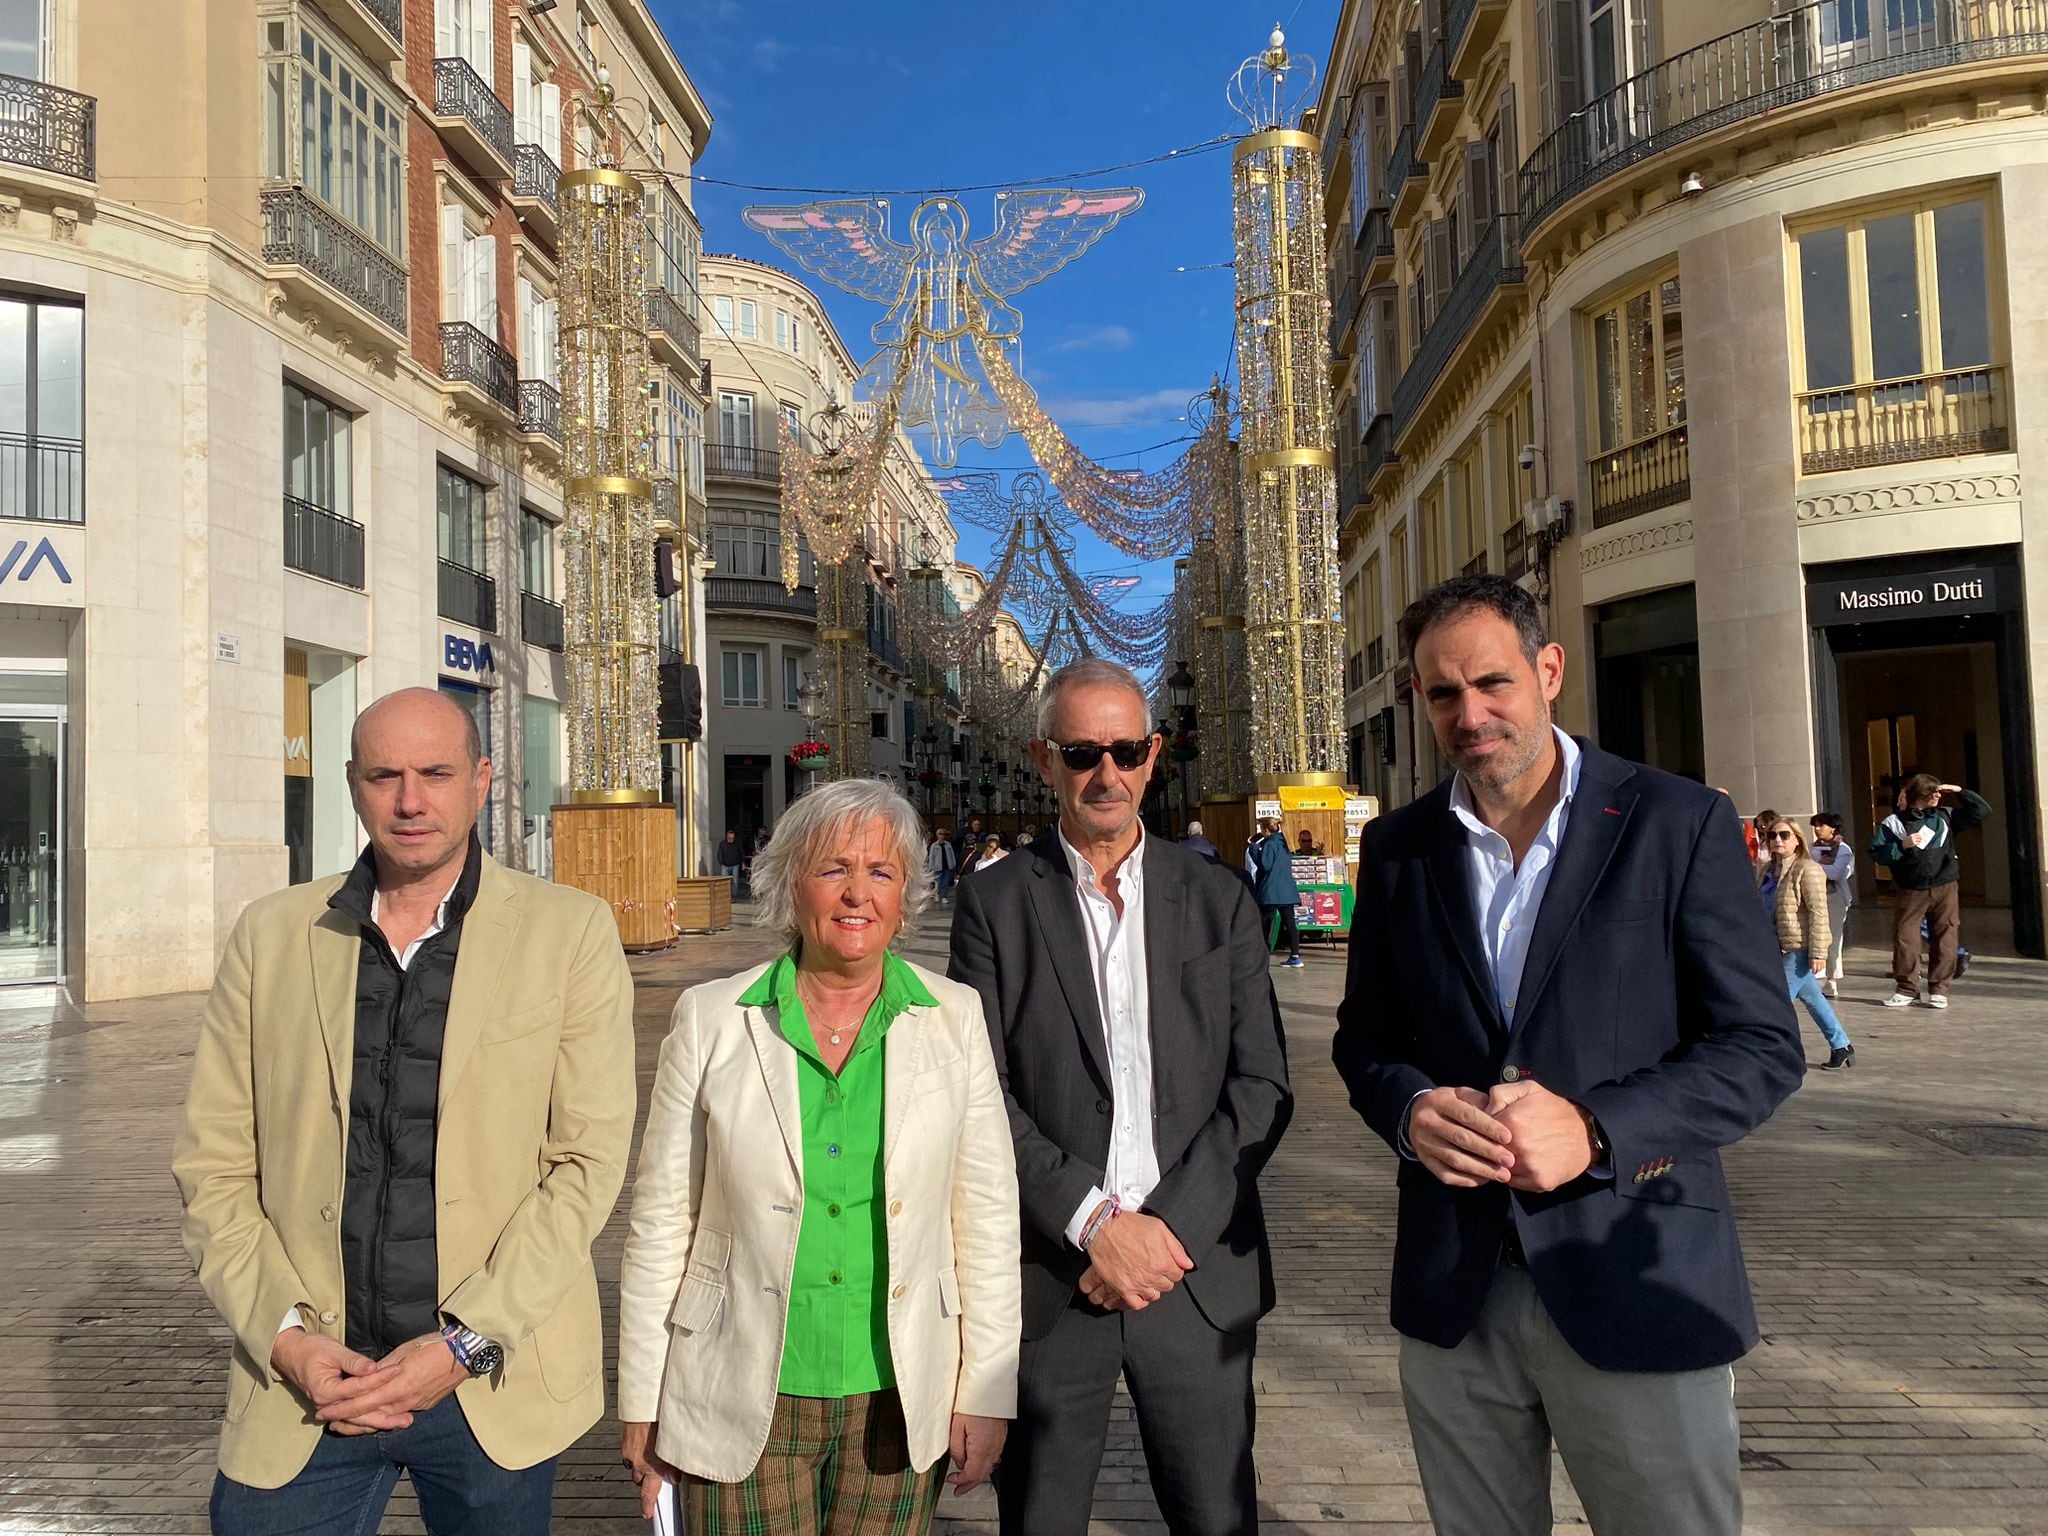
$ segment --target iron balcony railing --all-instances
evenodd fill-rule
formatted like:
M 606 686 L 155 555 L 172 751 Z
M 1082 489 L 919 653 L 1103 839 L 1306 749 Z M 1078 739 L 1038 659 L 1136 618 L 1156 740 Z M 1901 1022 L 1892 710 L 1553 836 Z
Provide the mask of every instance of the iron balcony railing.
M 1339 523 L 1344 522 L 1361 501 L 1361 466 L 1356 457 L 1345 455 L 1342 465 L 1340 479 L 1340 501 L 1338 509 Z
M 1593 495 L 1593 527 L 1604 527 L 1690 498 L 1688 427 L 1681 423 L 1661 433 L 1594 458 L 1588 463 Z
M 364 6 L 386 30 L 394 41 L 403 42 L 404 35 L 403 22 L 404 0 L 359 0 Z
M 1368 209 L 1360 229 L 1355 247 L 1353 268 L 1362 284 L 1372 264 L 1383 257 L 1391 259 L 1394 247 L 1389 209 L 1382 203 Z
M 408 328 L 407 273 L 404 267 L 348 222 L 296 186 L 264 189 L 259 199 L 265 227 L 263 258 L 269 264 L 298 266 L 401 336 Z
M 687 356 L 694 358 L 700 355 L 699 327 L 691 316 L 686 303 L 664 288 L 651 288 L 645 292 L 646 322 L 649 330 L 663 333 L 674 339 Z
M 1346 658 L 1346 692 L 1353 692 L 1362 688 L 1366 680 L 1363 654 L 1354 651 Z
M 1478 7 L 1478 0 L 1452 0 L 1447 13 L 1443 50 L 1446 61 L 1456 56 L 1460 45 L 1470 28 Z
M 516 361 L 511 353 L 478 327 L 466 321 L 443 322 L 439 328 L 442 351 L 441 377 L 446 381 L 469 384 L 507 412 L 517 414 L 521 406 Z
M 1390 196 L 1398 194 L 1404 182 L 1411 178 L 1427 177 L 1427 168 L 1419 162 L 1416 152 L 1416 130 L 1413 122 L 1402 125 L 1389 157 L 1383 184 Z
M 1394 452 L 1391 416 L 1381 410 L 1369 421 L 1364 437 L 1361 464 L 1363 478 L 1368 487 L 1383 465 L 1399 462 L 1399 456 Z
M 896 637 L 870 626 L 867 633 L 867 644 L 869 652 L 883 663 L 899 673 L 907 672 L 904 656 Z
M 705 445 L 707 475 L 711 476 L 778 484 L 781 476 L 780 450 L 708 441 Z
M 1330 102 L 1328 119 L 1321 124 L 1320 150 L 1323 168 L 1327 174 L 1335 165 L 1346 140 L 1351 111 L 1352 97 L 1343 95 Z
M 466 118 L 478 134 L 507 165 L 515 161 L 514 116 L 469 61 L 458 56 L 434 59 L 435 91 L 435 115 L 442 117 Z
M 1439 383 L 1453 354 L 1466 338 L 1492 293 L 1506 284 L 1522 282 L 1523 270 L 1513 215 L 1497 215 L 1482 228 L 1472 250 L 1394 390 L 1392 417 L 1395 436 L 1405 431 L 1431 390 Z
M 670 475 L 655 478 L 653 503 L 656 522 L 682 531 L 688 528 L 681 490 L 677 481 Z
M 1528 572 L 1531 549 L 1524 522 L 1519 518 L 1503 531 L 1503 573 L 1509 580 L 1517 580 Z
M 96 179 L 96 98 L 34 80 L 0 74 L 0 161 L 88 181 Z
M 732 610 L 766 612 L 791 615 L 809 619 L 816 617 L 817 601 L 815 589 L 805 584 L 793 592 L 786 590 L 779 580 L 716 574 L 705 582 L 705 604 L 708 610 Z
M 1684 142 L 1726 126 L 1821 96 L 1912 73 L 2048 51 L 2048 6 L 2034 0 L 1820 0 L 1750 24 L 1662 61 L 1587 105 L 1541 142 L 1520 171 L 1520 202 L 1525 229 L 1532 232 L 1558 207 L 1604 179 Z
M 561 445 L 564 441 L 561 417 L 561 401 L 559 392 L 554 385 L 540 379 L 520 379 L 518 383 L 518 429 L 522 434 L 545 435 Z
M 1423 137 L 1427 137 L 1438 106 L 1457 102 L 1464 94 L 1464 85 L 1451 77 L 1449 66 L 1449 49 L 1445 39 L 1440 38 L 1427 56 L 1417 88 L 1415 119 Z
M 365 586 L 365 551 L 363 526 L 353 519 L 306 500 L 287 495 L 283 499 L 284 563 L 288 568 L 359 590 Z
M 2011 450 L 2004 369 L 1987 367 L 1803 393 L 1798 397 L 1802 473 L 1811 475 L 1846 469 Z
M 559 167 L 542 146 L 535 144 L 518 144 L 515 150 L 515 172 L 513 196 L 539 200 L 553 213 L 559 216 L 558 184 L 561 173 Z
M 1487 570 L 1487 551 L 1481 550 L 1472 556 L 1462 567 L 1460 572 L 1461 576 L 1468 577 L 1483 575 Z
M 83 472 L 83 445 L 80 439 L 0 433 L 0 518 L 81 524 L 85 519 Z
M 496 583 L 492 577 L 444 559 L 437 563 L 437 611 L 440 616 L 492 634 L 497 631 Z
M 1379 677 L 1386 669 L 1385 642 L 1383 637 L 1377 636 L 1367 642 L 1365 655 L 1366 675 L 1368 680 Z
M 565 635 L 565 620 L 563 607 L 556 602 L 529 592 L 521 591 L 521 623 L 525 642 L 533 646 L 558 653 L 564 649 Z
M 1342 340 L 1349 332 L 1359 309 L 1361 296 L 1357 273 L 1339 268 L 1332 270 L 1336 283 L 1329 333 L 1329 344 L 1333 354 L 1342 354 Z

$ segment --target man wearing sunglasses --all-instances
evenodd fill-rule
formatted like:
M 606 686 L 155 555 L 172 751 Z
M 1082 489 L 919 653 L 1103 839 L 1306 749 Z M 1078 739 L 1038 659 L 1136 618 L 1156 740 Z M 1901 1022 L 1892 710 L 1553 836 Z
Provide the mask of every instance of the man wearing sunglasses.
M 1137 813 L 1159 749 L 1140 680 L 1115 662 L 1088 658 L 1054 675 L 1041 698 L 1032 758 L 1059 801 L 1058 826 L 960 889 L 949 973 L 981 994 L 1015 1141 L 1023 1218 L 1023 1336 L 1018 1411 L 996 1479 L 1003 1536 L 1084 1536 L 1120 1374 L 1133 1397 L 1154 1494 L 1174 1536 L 1236 1536 L 1256 1529 L 1252 1378 L 1256 1323 L 1273 1304 L 1271 1266 L 1256 1180 L 1292 1113 L 1283 1042 L 1256 906 L 1237 876 L 1182 846 L 1145 835 Z

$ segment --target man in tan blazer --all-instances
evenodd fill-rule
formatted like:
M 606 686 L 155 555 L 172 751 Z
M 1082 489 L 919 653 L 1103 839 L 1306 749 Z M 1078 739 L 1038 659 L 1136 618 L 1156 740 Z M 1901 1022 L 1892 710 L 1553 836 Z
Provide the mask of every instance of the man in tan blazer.
M 481 850 L 474 828 L 492 779 L 472 718 L 444 694 L 411 688 L 374 703 L 355 723 L 348 783 L 370 844 L 350 874 L 295 887 L 251 904 L 232 933 L 207 1007 L 173 1166 L 186 1206 L 184 1237 L 203 1286 L 236 1337 L 211 1517 L 219 1535 L 372 1530 L 402 1470 L 412 1477 L 429 1532 L 541 1536 L 549 1527 L 555 1458 L 603 1413 L 602 1341 L 591 1245 L 621 1190 L 636 1106 L 630 982 L 611 913 L 594 897 L 505 870 Z

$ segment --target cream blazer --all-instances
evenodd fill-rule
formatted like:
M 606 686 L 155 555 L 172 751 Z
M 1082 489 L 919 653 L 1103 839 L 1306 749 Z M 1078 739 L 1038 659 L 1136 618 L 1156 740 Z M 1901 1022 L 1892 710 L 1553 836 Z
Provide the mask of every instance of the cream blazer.
M 766 1443 L 777 1391 L 804 1196 L 797 1058 L 770 1009 L 737 1003 L 766 966 L 684 992 L 661 1053 L 639 1158 L 621 1276 L 619 1418 L 657 1424 L 656 1453 L 685 1472 L 722 1483 L 753 1473 Z M 977 993 L 913 966 L 940 1006 L 911 1008 L 892 1023 L 885 1044 L 884 1170 L 889 1344 L 913 1465 L 922 1472 L 946 1452 L 952 1413 L 1013 1418 L 1020 1342 L 1020 1225 L 1012 1139 Z
M 482 1448 L 500 1465 L 519 1469 L 560 1453 L 603 1414 L 603 1340 L 591 1245 L 616 1203 L 629 1157 L 635 1105 L 632 984 L 612 914 L 599 898 L 505 869 L 484 855 L 475 900 L 464 920 L 442 1046 L 436 1129 L 437 1242 L 441 1309 L 504 1346 L 504 1367 L 460 1386 L 455 1396 Z M 206 1008 L 172 1168 L 185 1200 L 184 1240 L 206 1292 L 235 1335 L 218 1463 L 230 1478 L 255 1487 L 278 1488 L 302 1471 L 324 1433 L 308 1406 L 268 1365 L 280 1319 L 295 1305 L 308 1328 L 341 1339 L 346 1308 L 340 1230 L 361 929 L 326 903 L 346 877 L 327 878 L 257 900 L 233 928 Z

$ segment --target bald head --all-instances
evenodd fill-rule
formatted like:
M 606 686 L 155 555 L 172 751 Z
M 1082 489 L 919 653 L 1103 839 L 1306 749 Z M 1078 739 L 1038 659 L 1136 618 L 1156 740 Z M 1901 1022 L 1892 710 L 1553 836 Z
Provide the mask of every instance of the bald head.
M 376 855 L 380 890 L 416 881 L 429 886 L 452 880 L 459 871 L 478 815 L 488 801 L 492 772 L 483 754 L 476 719 L 450 697 L 432 688 L 409 688 L 377 700 L 358 715 L 352 731 L 348 778 L 357 813 Z
M 350 760 L 361 760 L 366 735 L 392 729 L 411 739 L 450 730 L 460 732 L 463 754 L 472 770 L 483 760 L 483 748 L 475 717 L 445 693 L 434 688 L 416 687 L 399 690 L 379 698 L 358 714 L 351 731 Z

